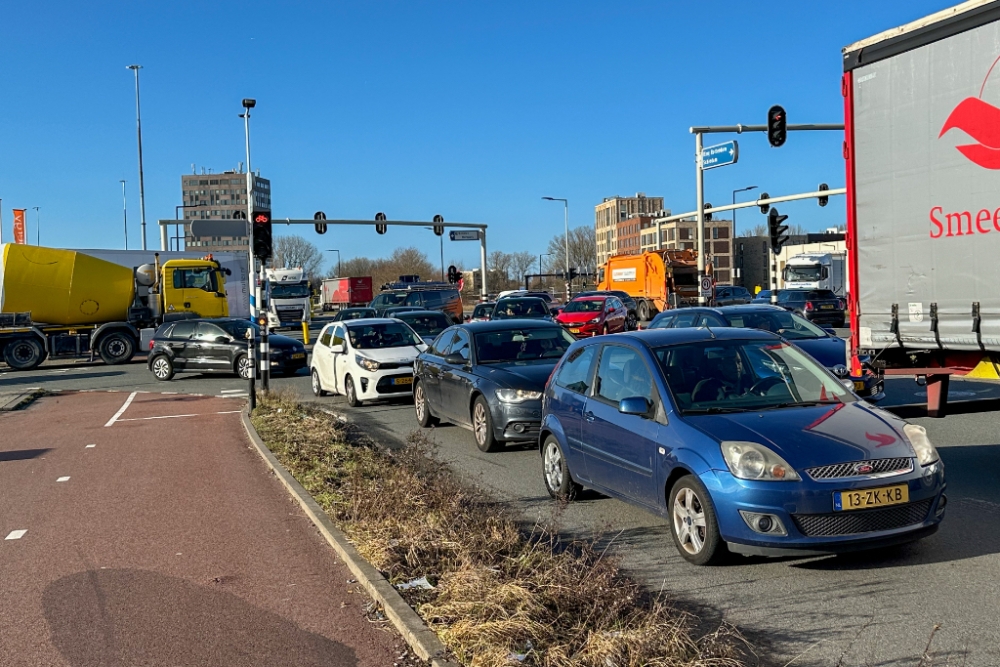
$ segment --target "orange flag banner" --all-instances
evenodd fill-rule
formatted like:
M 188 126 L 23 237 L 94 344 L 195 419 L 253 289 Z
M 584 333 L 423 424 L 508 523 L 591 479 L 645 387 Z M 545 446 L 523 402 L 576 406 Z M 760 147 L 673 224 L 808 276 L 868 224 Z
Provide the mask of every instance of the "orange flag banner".
M 13 226 L 14 240 L 16 244 L 26 244 L 25 209 L 13 209 Z

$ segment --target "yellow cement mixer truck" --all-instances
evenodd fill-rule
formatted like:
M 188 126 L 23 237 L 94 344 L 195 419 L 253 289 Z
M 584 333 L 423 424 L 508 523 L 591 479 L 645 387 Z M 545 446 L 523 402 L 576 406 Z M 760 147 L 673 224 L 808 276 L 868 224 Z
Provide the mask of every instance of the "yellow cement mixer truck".
M 9 367 L 18 370 L 31 370 L 50 357 L 99 357 L 107 364 L 128 363 L 138 350 L 142 329 L 156 327 L 165 321 L 195 317 L 225 317 L 229 313 L 224 276 L 229 272 L 210 256 L 200 259 L 172 259 L 161 264 L 157 254 L 153 263 L 129 268 L 76 251 L 24 245 L 0 244 L 0 355 Z

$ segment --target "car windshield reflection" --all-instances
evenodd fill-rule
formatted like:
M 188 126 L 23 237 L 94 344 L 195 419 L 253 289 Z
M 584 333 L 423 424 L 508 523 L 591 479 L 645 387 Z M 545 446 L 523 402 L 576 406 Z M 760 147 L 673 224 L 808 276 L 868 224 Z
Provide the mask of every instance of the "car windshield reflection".
M 518 329 L 477 333 L 475 338 L 478 362 L 482 364 L 500 363 L 546 359 L 552 360 L 559 359 L 575 340 L 559 326 L 550 328 Z
M 435 336 L 439 334 L 451 325 L 450 320 L 442 313 L 431 313 L 414 315 L 406 313 L 398 315 L 398 319 L 406 323 L 419 335 L 424 337 Z
M 850 403 L 856 400 L 851 392 L 806 354 L 788 343 L 756 340 L 748 341 L 728 341 L 699 342 L 658 348 L 654 351 L 675 401 L 682 414 L 699 414 L 764 410 L 792 406 Z
M 731 314 L 727 313 L 725 316 L 730 326 L 734 327 L 759 329 L 772 332 L 782 336 L 789 340 L 795 340 L 827 337 L 827 333 L 819 327 L 798 316 L 786 311 L 765 311 L 763 312 L 751 312 Z

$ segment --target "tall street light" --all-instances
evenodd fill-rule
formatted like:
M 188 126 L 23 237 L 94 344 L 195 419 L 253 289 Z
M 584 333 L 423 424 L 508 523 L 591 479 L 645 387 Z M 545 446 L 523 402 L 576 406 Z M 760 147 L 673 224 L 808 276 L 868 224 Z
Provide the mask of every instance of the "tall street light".
M 337 252 L 337 266 L 338 264 L 337 273 L 337 277 L 343 277 L 342 272 L 341 257 L 339 249 L 328 249 L 327 252 Z
M 138 160 L 139 166 L 140 207 L 141 227 L 141 246 L 142 250 L 147 250 L 146 231 L 146 226 L 144 202 L 144 185 L 141 132 L 141 119 L 140 106 L 139 83 L 139 70 L 143 66 L 134 64 L 126 67 L 134 71 L 135 79 L 137 118 Z
M 570 265 L 568 235 L 568 200 L 564 198 L 557 198 L 545 196 L 541 199 L 551 201 L 560 201 L 564 203 L 564 218 L 565 234 L 564 238 L 565 254 L 565 267 L 566 289 L 566 302 L 570 302 L 570 276 L 569 278 Z
M 39 211 L 40 207 L 36 206 L 32 207 L 36 212 L 36 246 L 40 245 L 40 215 Z
M 735 264 L 737 254 L 736 251 L 736 240 L 737 236 L 736 229 L 736 216 L 737 210 L 734 208 L 732 212 L 733 214 L 732 231 L 731 248 Z M 735 207 L 737 193 L 757 189 L 758 186 L 752 185 L 744 188 L 733 190 L 732 195 L 732 203 Z M 739 275 L 739 283 L 742 284 L 742 275 Z M 742 266 L 739 266 L 740 272 L 742 274 Z M 738 283 L 733 279 L 733 285 Z
M 123 204 L 124 239 L 125 241 L 125 249 L 128 250 L 128 239 L 127 216 L 127 209 L 126 186 L 126 180 L 122 179 L 120 182 L 122 186 Z

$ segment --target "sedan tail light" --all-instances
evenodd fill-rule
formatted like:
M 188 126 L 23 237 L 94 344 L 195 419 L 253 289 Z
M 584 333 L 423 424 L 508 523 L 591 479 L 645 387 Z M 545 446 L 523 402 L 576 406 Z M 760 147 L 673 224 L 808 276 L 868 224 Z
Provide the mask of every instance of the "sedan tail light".
M 149 351 L 152 351 L 154 346 L 154 340 L 152 339 L 150 339 L 148 346 Z
M 806 311 L 810 311 L 814 310 L 814 305 L 811 301 L 807 301 L 805 305 L 805 309 Z
M 842 299 L 838 299 L 838 306 L 840 310 L 845 310 L 846 308 L 846 304 L 844 300 Z

